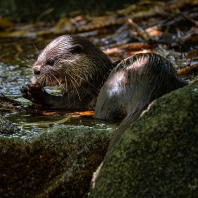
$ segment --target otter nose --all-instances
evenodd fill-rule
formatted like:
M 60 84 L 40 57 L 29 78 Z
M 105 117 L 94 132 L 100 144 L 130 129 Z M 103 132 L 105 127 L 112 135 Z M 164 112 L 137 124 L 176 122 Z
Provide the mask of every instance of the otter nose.
M 40 66 L 34 66 L 33 68 L 33 72 L 35 75 L 39 75 L 40 73 Z

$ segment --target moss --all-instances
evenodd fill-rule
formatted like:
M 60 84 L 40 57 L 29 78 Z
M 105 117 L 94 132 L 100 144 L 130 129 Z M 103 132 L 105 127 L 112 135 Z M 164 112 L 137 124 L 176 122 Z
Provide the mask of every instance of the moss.
M 147 111 L 135 122 L 127 129 L 119 141 L 111 151 L 106 155 L 101 169 L 91 192 L 90 198 L 97 197 L 112 197 L 116 198 L 129 197 L 134 198 L 150 197 L 177 198 L 198 197 L 198 121 L 198 83 L 196 83 L 170 93 L 153 102 Z
M 48 131 L 44 131 L 37 136 L 29 139 L 25 139 L 18 137 L 8 136 L 0 137 L 0 159 L 1 157 L 0 166 L 0 194 L 4 197 L 54 197 L 83 197 L 88 190 L 91 178 L 93 172 L 101 162 L 105 154 L 108 145 L 108 141 L 112 131 L 110 130 L 102 130 L 100 129 L 96 130 L 90 127 L 80 126 L 68 126 L 60 125 Z

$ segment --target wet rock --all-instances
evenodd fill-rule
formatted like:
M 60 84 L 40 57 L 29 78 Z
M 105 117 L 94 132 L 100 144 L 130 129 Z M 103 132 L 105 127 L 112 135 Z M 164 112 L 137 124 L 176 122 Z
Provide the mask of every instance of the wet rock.
M 40 133 L 39 135 L 30 137 L 5 134 L 0 136 L 0 197 L 23 197 L 28 198 L 33 197 L 37 198 L 50 197 L 56 198 L 65 197 L 81 197 L 85 196 L 89 189 L 90 181 L 93 173 L 101 162 L 105 154 L 108 144 L 108 140 L 112 133 L 112 129 L 94 129 L 90 127 L 82 126 L 69 126 L 59 125 L 59 126 Z
M 125 132 L 121 137 L 117 144 L 108 152 L 101 166 L 95 174 L 97 178 L 93 178 L 92 191 L 91 189 L 90 198 L 110 198 L 137 197 L 135 198 L 150 197 L 161 197 L 165 198 L 176 197 L 184 198 L 189 197 L 198 197 L 198 121 L 198 83 L 194 83 L 183 88 L 170 93 L 153 102 L 140 118 L 133 123 Z
M 12 134 L 17 133 L 21 130 L 13 124 L 8 120 L 1 115 L 0 116 L 0 134 Z

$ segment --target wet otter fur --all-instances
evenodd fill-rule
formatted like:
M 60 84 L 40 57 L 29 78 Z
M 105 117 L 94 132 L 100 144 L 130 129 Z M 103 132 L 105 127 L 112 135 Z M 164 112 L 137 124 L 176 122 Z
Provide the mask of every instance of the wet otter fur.
M 45 106 L 59 108 L 63 108 L 73 110 L 84 110 L 91 107 L 91 103 L 97 96 L 100 89 L 104 83 L 115 64 L 111 62 L 108 56 L 100 50 L 90 41 L 78 35 L 63 35 L 50 42 L 40 54 L 32 67 L 34 76 L 29 84 L 21 88 L 22 95 L 34 103 L 41 104 Z M 56 85 L 61 85 L 63 90 L 63 96 L 54 96 L 47 93 L 43 88 L 46 86 L 53 86 Z
M 124 119 L 121 123 L 118 128 L 115 132 L 113 136 L 109 145 L 109 150 L 116 143 L 127 127 L 139 117 L 143 110 L 145 110 L 150 103 L 154 100 L 167 93 L 178 88 L 185 86 L 187 83 L 179 79 L 178 79 L 176 71 L 170 62 L 164 58 L 159 55 L 155 54 L 147 53 L 141 53 L 134 56 L 128 58 L 122 61 L 113 69 L 105 83 L 101 89 L 98 97 L 95 109 L 95 118 L 110 120 L 108 119 L 117 119 L 121 115 Z

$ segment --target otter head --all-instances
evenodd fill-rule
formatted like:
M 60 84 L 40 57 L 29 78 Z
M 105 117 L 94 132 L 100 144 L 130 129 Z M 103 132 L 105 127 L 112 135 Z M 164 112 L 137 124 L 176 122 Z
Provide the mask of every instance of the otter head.
M 110 59 L 100 50 L 92 43 L 86 39 L 80 36 L 74 35 L 64 35 L 55 39 L 49 43 L 39 56 L 37 60 L 33 65 L 33 70 L 35 82 L 40 84 L 42 87 L 46 86 L 50 86 L 59 85 L 65 83 L 65 87 L 66 91 L 80 87 L 85 86 L 89 86 L 93 83 L 97 81 L 101 83 L 101 80 L 96 80 L 102 78 L 103 80 L 104 76 L 103 70 L 108 70 L 111 63 Z M 95 86 L 98 86 L 96 82 Z

